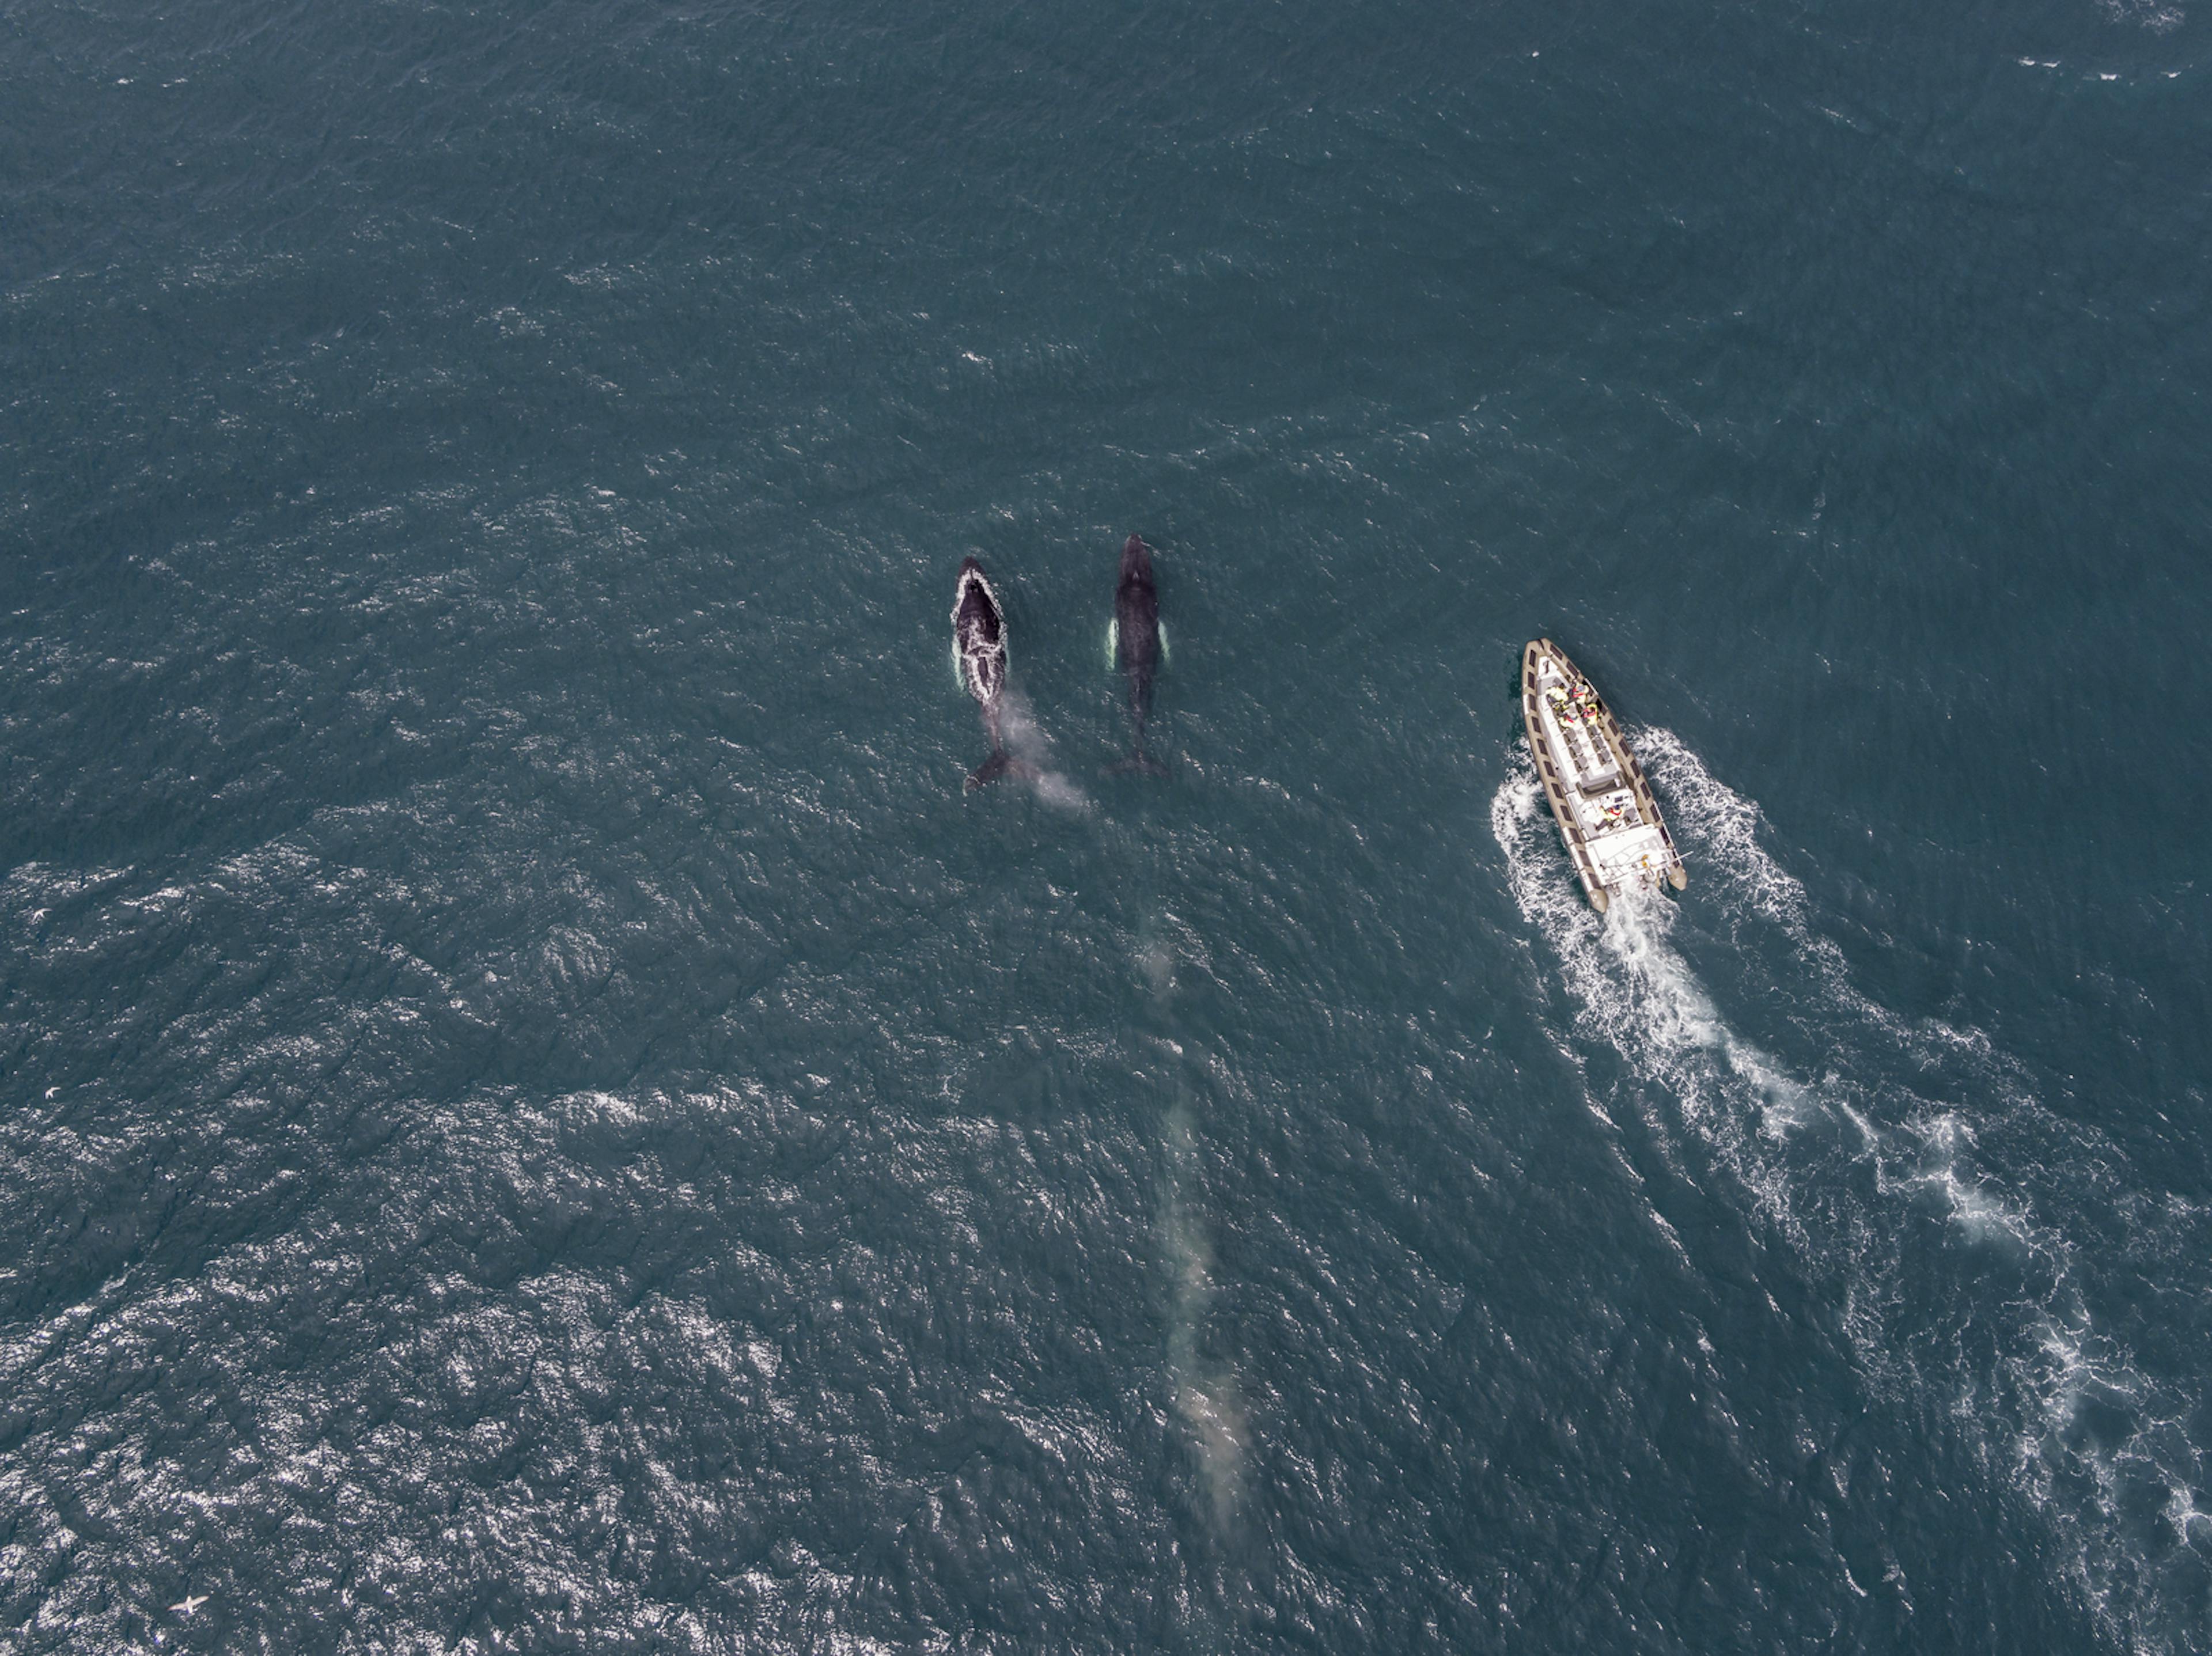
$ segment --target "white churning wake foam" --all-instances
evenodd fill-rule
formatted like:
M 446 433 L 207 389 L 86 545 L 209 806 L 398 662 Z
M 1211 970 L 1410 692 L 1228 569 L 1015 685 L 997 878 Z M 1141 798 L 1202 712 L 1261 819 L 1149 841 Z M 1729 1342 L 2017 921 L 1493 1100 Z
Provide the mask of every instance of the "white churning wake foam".
M 1706 1162 L 1735 1180 L 1812 1276 L 1839 1291 L 1856 1356 L 1876 1388 L 1931 1398 L 1960 1422 L 1972 1451 L 2047 1516 L 2081 1601 L 2115 1643 L 2140 1651 L 2188 1648 L 2212 1541 L 2212 1519 L 2199 1499 L 2208 1457 L 2186 1430 L 2196 1401 L 2191 1379 L 2153 1376 L 2097 1324 L 2081 1281 L 2075 1243 L 2038 1207 L 2068 1164 L 2118 1162 L 2111 1147 L 2039 1104 L 2027 1071 L 1978 1032 L 1902 1018 L 1856 991 L 1836 943 L 1814 931 L 1804 888 L 1765 850 L 1759 808 L 1723 786 L 1670 731 L 1649 728 L 1635 737 L 1692 872 L 1690 897 L 1618 900 L 1601 919 L 1575 885 L 1532 770 L 1511 776 L 1493 797 L 1490 816 L 1518 907 L 1553 948 L 1575 1007 L 1573 1038 L 1606 1042 L 1634 1080 L 1587 1101 L 1601 1117 L 1620 1102 L 1638 1112 L 1674 1172 Z M 1699 942 L 1740 960 L 1787 961 L 1782 982 L 1729 996 L 1751 1004 L 1730 1022 L 1684 949 Z M 1923 1321 L 1932 1314 L 1979 1322 L 1984 1344 L 1934 1359 Z M 1944 1221 L 1939 1246 L 1909 1219 L 1933 1213 Z M 1804 1055 L 1785 1063 L 1769 1046 Z

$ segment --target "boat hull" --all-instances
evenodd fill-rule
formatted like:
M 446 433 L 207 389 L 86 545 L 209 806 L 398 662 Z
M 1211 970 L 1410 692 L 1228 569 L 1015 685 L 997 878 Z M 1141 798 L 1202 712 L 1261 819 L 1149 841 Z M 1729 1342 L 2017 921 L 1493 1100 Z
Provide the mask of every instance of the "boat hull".
M 1687 874 L 1638 760 L 1628 746 L 1609 707 L 1563 651 L 1547 638 L 1530 641 L 1524 652 L 1518 686 L 1528 739 L 1542 786 L 1578 879 L 1595 908 L 1604 913 L 1614 895 L 1627 889 L 1685 888 Z

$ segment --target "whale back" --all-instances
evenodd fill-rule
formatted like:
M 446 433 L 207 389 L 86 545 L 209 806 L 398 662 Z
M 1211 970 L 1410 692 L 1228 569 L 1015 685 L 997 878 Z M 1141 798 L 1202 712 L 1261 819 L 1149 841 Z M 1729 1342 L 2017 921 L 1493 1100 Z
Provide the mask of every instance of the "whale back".
M 956 644 L 966 689 L 974 699 L 987 707 L 995 702 L 1004 688 L 1006 654 L 1002 612 L 979 562 L 972 557 L 963 561 L 952 615 Z
M 1149 549 L 1138 535 L 1131 535 L 1123 549 L 1115 595 L 1115 664 L 1120 670 L 1151 673 L 1159 657 L 1158 604 Z

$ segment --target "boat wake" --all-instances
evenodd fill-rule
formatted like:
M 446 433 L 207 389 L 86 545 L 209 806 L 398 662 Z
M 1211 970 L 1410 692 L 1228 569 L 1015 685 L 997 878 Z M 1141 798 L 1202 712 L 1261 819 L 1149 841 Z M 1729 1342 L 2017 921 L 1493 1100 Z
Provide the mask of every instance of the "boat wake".
M 1601 1040 L 1627 1066 L 1622 1084 L 1593 1083 L 1589 1107 L 1606 1118 L 1632 1109 L 1674 1174 L 1694 1183 L 1708 1169 L 1735 1183 L 1811 1278 L 1841 1304 L 1855 1358 L 1878 1393 L 1931 1404 L 1969 1433 L 1967 1445 L 1998 1483 L 2032 1501 L 2059 1537 L 2074 1590 L 2115 1644 L 2138 1651 L 2190 1648 L 2212 1560 L 2206 1455 L 2188 1429 L 2199 1404 L 2186 1377 L 2153 1375 L 2106 1327 L 2095 1288 L 2117 1250 L 2124 1272 L 2161 1277 L 2183 1266 L 2199 1275 L 2201 1215 L 2148 1195 L 2116 1201 L 2117 1152 L 2038 1102 L 2031 1077 L 1978 1032 L 1901 1018 L 1856 991 L 1839 949 L 1812 927 L 1804 889 L 1765 850 L 1759 809 L 1727 788 L 1669 731 L 1647 729 L 1634 737 L 1692 871 L 1688 899 L 1634 895 L 1600 918 L 1577 888 L 1533 771 L 1516 774 L 1497 791 L 1490 815 L 1517 905 L 1555 952 L 1574 1010 L 1561 1045 Z M 2123 1231 L 2082 1242 L 2047 1215 L 2113 1216 Z

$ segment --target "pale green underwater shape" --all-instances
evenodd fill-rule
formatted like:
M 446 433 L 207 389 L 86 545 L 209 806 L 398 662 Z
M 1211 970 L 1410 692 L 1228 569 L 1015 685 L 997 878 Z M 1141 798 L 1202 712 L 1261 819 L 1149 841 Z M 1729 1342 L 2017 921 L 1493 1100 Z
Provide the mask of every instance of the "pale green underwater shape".
M 1105 635 L 1105 659 L 1109 670 L 1118 666 L 1118 616 L 1109 616 Z M 1164 622 L 1158 623 L 1158 634 L 1163 665 L 1171 664 L 1172 653 L 1167 626 Z

